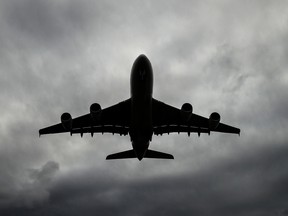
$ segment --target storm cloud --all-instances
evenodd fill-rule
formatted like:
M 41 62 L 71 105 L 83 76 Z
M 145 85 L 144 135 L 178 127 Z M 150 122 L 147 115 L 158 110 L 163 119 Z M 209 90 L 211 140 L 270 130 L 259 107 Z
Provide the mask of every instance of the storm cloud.
M 0 215 L 11 215 L 170 215 L 287 215 L 288 209 L 287 173 L 288 167 L 287 121 L 288 117 L 288 77 L 287 72 L 288 60 L 288 3 L 284 1 L 228 1 L 224 0 L 210 1 L 132 1 L 54 0 L 2 0 L 0 4 L 0 137 Z M 97 101 L 104 108 L 129 98 L 129 82 L 131 66 L 136 57 L 143 52 L 151 61 L 154 71 L 154 97 L 179 108 L 184 102 L 190 102 L 198 115 L 209 116 L 212 111 L 220 112 L 223 122 L 241 128 L 241 136 L 218 134 L 191 136 L 175 134 L 152 138 L 151 149 L 172 153 L 176 159 L 172 161 L 147 159 L 140 162 L 136 160 L 105 161 L 106 155 L 131 148 L 129 137 L 98 135 L 92 138 L 87 135 L 82 138 L 66 134 L 37 137 L 39 129 L 59 122 L 62 112 L 70 112 L 73 117 L 88 113 L 90 104 Z

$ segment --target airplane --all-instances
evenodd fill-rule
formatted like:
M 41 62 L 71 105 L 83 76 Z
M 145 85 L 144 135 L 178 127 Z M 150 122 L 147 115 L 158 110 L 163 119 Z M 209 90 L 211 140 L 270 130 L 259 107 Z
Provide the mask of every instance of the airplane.
M 92 137 L 96 133 L 109 133 L 123 135 L 129 135 L 132 143 L 132 149 L 125 151 L 108 155 L 105 160 L 117 159 L 136 158 L 140 161 L 144 158 L 174 159 L 173 155 L 166 153 L 156 151 L 149 149 L 149 145 L 152 140 L 152 136 L 173 133 L 187 133 L 189 137 L 191 133 L 197 133 L 199 137 L 201 133 L 219 132 L 236 134 L 240 135 L 240 129 L 235 127 L 220 123 L 220 115 L 215 111 L 207 118 L 201 116 L 193 113 L 193 106 L 189 103 L 184 103 L 180 109 L 173 107 L 153 98 L 153 70 L 150 60 L 144 54 L 140 54 L 134 62 L 131 70 L 130 81 L 130 85 L 131 97 L 128 99 L 117 104 L 104 109 L 97 103 L 93 103 L 90 107 L 90 113 L 72 119 L 71 115 L 66 112 L 61 115 L 61 123 L 44 128 L 39 130 L 39 135 L 61 133 L 80 134 L 82 138 L 84 133 L 90 133 Z

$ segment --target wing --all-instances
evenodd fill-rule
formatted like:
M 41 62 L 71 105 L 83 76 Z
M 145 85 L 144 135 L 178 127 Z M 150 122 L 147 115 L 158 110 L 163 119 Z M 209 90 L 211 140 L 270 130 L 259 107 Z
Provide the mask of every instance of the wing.
M 93 119 L 89 113 L 85 115 L 72 119 L 72 129 L 68 130 L 63 127 L 61 123 L 44 128 L 39 130 L 39 135 L 46 134 L 50 134 L 70 132 L 72 136 L 72 134 L 76 133 L 80 133 L 82 137 L 83 133 L 91 133 L 92 137 L 94 133 L 114 133 L 122 135 L 127 135 L 129 131 L 130 117 L 131 103 L 131 99 L 129 99 L 124 101 L 110 107 L 101 110 L 101 114 L 99 119 Z
M 188 133 L 189 136 L 191 132 L 196 132 L 199 136 L 201 132 L 202 133 L 210 133 L 210 131 L 239 134 L 240 136 L 240 129 L 221 123 L 219 123 L 216 129 L 211 130 L 209 127 L 209 119 L 192 113 L 190 120 L 187 122 L 183 121 L 181 117 L 181 110 L 154 99 L 152 100 L 153 124 L 153 131 L 155 135 L 162 135 L 163 133 L 182 132 Z

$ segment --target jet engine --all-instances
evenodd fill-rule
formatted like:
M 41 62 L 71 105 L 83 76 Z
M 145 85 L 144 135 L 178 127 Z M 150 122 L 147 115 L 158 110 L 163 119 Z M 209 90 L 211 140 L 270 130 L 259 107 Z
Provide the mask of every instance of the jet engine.
M 192 115 L 193 109 L 192 105 L 189 103 L 184 103 L 181 108 L 181 117 L 182 121 L 187 122 L 189 121 Z
M 209 126 L 210 130 L 215 130 L 218 126 L 220 121 L 220 117 L 219 113 L 215 112 L 214 112 L 210 115 L 209 120 Z
M 70 131 L 72 128 L 72 118 L 70 114 L 66 112 L 62 114 L 61 117 L 61 121 L 63 128 Z
M 100 120 L 102 110 L 100 104 L 96 103 L 93 103 L 90 107 L 90 114 L 93 120 Z

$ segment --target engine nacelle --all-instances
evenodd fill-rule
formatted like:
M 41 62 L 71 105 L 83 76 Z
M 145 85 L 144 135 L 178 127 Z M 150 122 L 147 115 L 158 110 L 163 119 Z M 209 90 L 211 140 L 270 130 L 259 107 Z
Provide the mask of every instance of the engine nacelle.
M 72 128 L 72 118 L 70 114 L 66 112 L 62 114 L 61 117 L 61 121 L 63 128 L 70 131 Z
M 210 115 L 209 120 L 209 129 L 211 130 L 215 130 L 218 126 L 220 121 L 220 117 L 219 113 L 215 112 L 214 112 Z
M 192 105 L 189 103 L 184 103 L 181 108 L 181 117 L 182 121 L 187 122 L 189 121 L 192 115 L 193 109 Z
M 96 103 L 93 103 L 90 107 L 90 114 L 93 120 L 100 120 L 101 116 L 102 109 L 101 108 L 100 104 Z

